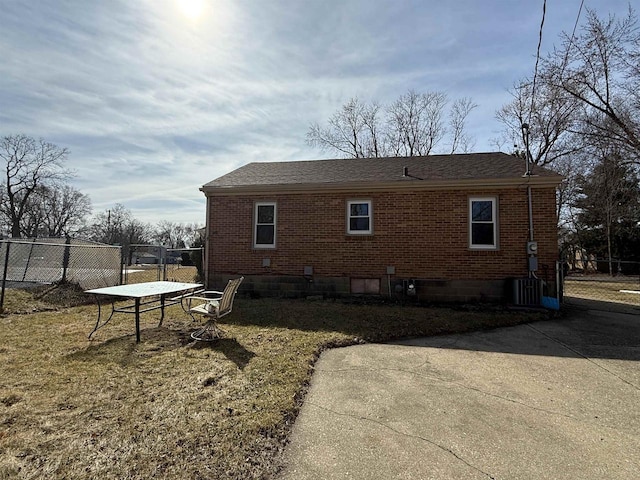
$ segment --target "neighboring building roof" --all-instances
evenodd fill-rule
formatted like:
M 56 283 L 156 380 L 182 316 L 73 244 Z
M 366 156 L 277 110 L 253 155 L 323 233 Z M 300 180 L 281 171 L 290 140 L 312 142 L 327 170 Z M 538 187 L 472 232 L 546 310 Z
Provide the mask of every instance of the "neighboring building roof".
M 534 166 L 530 178 L 524 175 L 526 167 L 523 159 L 500 152 L 467 154 L 435 155 L 417 157 L 361 158 L 284 162 L 255 162 L 243 166 L 204 185 L 201 190 L 206 193 L 219 193 L 235 191 L 287 191 L 314 188 L 326 189 L 365 188 L 379 187 L 384 188 L 411 188 L 475 184 L 492 185 L 521 183 L 546 184 L 558 184 L 563 178 L 551 170 Z M 408 173 L 405 177 L 405 166 Z

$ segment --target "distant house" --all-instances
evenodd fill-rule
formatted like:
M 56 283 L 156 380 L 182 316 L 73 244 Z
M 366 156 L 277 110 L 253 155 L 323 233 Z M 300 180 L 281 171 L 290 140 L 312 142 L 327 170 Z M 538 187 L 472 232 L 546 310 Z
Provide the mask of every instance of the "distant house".
M 132 263 L 137 264 L 159 264 L 159 258 L 155 255 L 148 252 L 134 252 L 132 256 Z
M 544 279 L 553 288 L 558 248 L 556 209 L 556 188 L 563 177 L 551 171 L 536 167 L 526 176 L 524 159 L 498 152 L 420 157 L 345 159 L 265 163 L 250 163 L 206 184 L 201 188 L 207 199 L 206 279 L 209 287 L 220 287 L 228 277 L 245 275 L 244 288 L 265 295 L 331 295 L 374 294 L 395 296 L 408 295 L 427 301 L 499 301 L 505 299 L 513 279 L 533 276 Z

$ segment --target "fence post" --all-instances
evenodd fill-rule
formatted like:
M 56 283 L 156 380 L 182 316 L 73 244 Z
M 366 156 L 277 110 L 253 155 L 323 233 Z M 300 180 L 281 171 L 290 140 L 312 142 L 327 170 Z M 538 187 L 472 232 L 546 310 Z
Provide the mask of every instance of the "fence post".
M 26 274 L 30 265 L 30 263 L 33 251 L 34 245 L 37 239 L 38 238 L 34 237 L 32 243 L 31 248 L 30 246 L 29 252 L 23 274 L 22 282 L 24 282 L 26 277 Z
M 63 256 L 63 268 L 61 282 L 62 284 L 66 283 L 67 271 L 69 265 L 70 255 L 70 247 L 71 239 L 68 235 L 66 238 L 64 251 Z
M 201 247 L 200 248 L 200 268 L 198 273 L 200 274 L 200 280 L 205 286 L 206 289 L 207 285 L 205 270 L 205 247 L 203 246 Z
M 167 281 L 166 255 L 166 246 L 165 248 L 163 244 L 159 247 L 160 251 L 160 261 L 158 273 L 158 280 L 161 281 Z
M 10 241 L 5 241 L 6 248 L 4 266 L 3 271 L 2 284 L 0 296 L 0 313 L 4 312 L 3 306 L 4 302 L 5 291 L 7 272 L 9 256 L 10 245 Z
M 559 304 L 563 303 L 564 287 L 564 273 L 563 271 L 564 261 L 556 261 L 556 270 L 555 274 L 556 278 L 555 280 L 556 286 L 556 294 Z
M 120 252 L 120 280 L 119 284 L 123 286 L 123 281 L 125 276 L 125 272 L 127 267 L 126 263 L 128 259 L 124 258 L 128 255 L 128 249 L 124 249 L 122 245 L 119 246 Z

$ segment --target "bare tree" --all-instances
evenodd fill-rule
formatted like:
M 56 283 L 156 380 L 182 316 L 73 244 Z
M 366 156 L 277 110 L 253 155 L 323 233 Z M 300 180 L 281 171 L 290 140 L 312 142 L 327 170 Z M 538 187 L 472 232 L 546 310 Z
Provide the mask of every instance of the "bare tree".
M 186 225 L 185 234 L 185 239 L 184 239 L 186 246 L 192 248 L 204 245 L 204 240 L 205 234 L 204 229 L 204 225 L 194 222 Z
M 84 194 L 70 185 L 63 185 L 47 189 L 48 196 L 45 206 L 47 215 L 44 220 L 44 226 L 47 235 L 53 237 L 70 236 L 82 231 L 85 227 L 86 221 L 92 210 L 91 201 L 88 195 Z
M 307 134 L 307 144 L 353 158 L 395 156 L 413 156 L 430 155 L 448 133 L 452 135 L 451 148 L 452 152 L 471 149 L 472 140 L 465 131 L 465 125 L 468 115 L 476 106 L 470 99 L 464 98 L 454 102 L 447 125 L 445 111 L 448 102 L 447 95 L 442 92 L 418 93 L 410 90 L 386 108 L 376 103 L 365 103 L 356 98 L 351 99 L 330 118 L 325 128 L 316 123 L 311 126 Z
M 313 124 L 307 134 L 307 144 L 318 147 L 324 150 L 334 150 L 348 157 L 359 158 L 371 156 L 377 156 L 381 154 L 378 135 L 379 128 L 378 115 L 379 108 L 377 104 L 368 105 L 353 97 L 345 104 L 329 119 L 328 126 L 323 128 L 318 124 Z
M 543 60 L 534 91 L 532 81 L 526 79 L 512 91 L 513 100 L 495 114 L 505 127 L 504 136 L 522 146 L 526 145 L 523 124 L 528 123 L 530 154 L 534 164 L 549 166 L 566 177 L 559 190 L 558 198 L 560 226 L 568 232 L 572 242 L 583 246 L 593 240 L 596 222 L 592 218 L 588 223 L 586 211 L 598 212 L 600 225 L 607 238 L 607 255 L 611 258 L 611 238 L 619 192 L 618 180 L 612 172 L 619 172 L 618 163 L 640 163 L 640 37 L 635 14 L 631 9 L 622 20 L 612 16 L 600 19 L 593 10 L 587 10 L 586 22 L 578 35 L 563 34 L 563 43 Z M 597 199 L 593 206 L 587 205 L 582 189 L 586 186 L 590 186 L 589 200 Z M 588 182 L 585 172 L 601 177 L 598 181 Z M 593 169 L 589 164 L 595 158 L 601 160 L 602 166 Z
M 362 119 L 364 126 L 366 140 L 364 142 L 366 146 L 365 157 L 381 157 L 386 155 L 386 147 L 384 143 L 384 135 L 383 135 L 380 123 L 380 105 L 374 102 L 372 104 L 366 105 L 362 113 Z
M 469 115 L 478 105 L 474 103 L 470 97 L 464 97 L 455 100 L 451 108 L 449 116 L 449 122 L 451 141 L 451 146 L 450 153 L 453 154 L 460 150 L 464 153 L 469 153 L 473 148 L 475 144 L 466 131 L 466 120 Z
M 572 217 L 570 207 L 576 186 L 576 175 L 582 171 L 580 165 L 584 162 L 584 158 L 580 153 L 585 146 L 580 137 L 574 132 L 575 126 L 582 111 L 578 102 L 563 90 L 548 84 L 540 83 L 536 86 L 535 99 L 532 83 L 529 79 L 525 79 L 511 90 L 512 100 L 496 112 L 496 118 L 503 124 L 502 141 L 516 146 L 516 154 L 523 157 L 528 154 L 533 164 L 552 168 L 566 178 L 558 188 L 557 215 L 560 227 L 570 230 Z M 523 172 L 527 167 L 523 161 Z
M 143 244 L 148 243 L 151 241 L 153 233 L 153 229 L 151 225 L 134 218 L 132 218 L 124 225 L 123 234 L 122 245 L 127 247 L 134 244 Z M 130 249 L 130 257 L 132 253 Z
M 558 219 L 559 227 L 568 231 L 573 230 L 575 225 L 575 213 L 572 208 L 578 194 L 578 178 L 583 173 L 590 159 L 589 153 L 582 151 L 579 153 L 564 156 L 556 160 L 553 166 L 554 170 L 565 178 L 558 187 L 557 193 L 556 214 Z
M 156 242 L 169 248 L 184 248 L 185 244 L 183 239 L 185 235 L 185 228 L 184 224 L 167 221 L 162 221 L 157 224 L 154 232 L 153 239 Z
M 512 100 L 496 112 L 496 117 L 503 125 L 502 138 L 516 146 L 516 154 L 522 156 L 529 155 L 533 164 L 552 168 L 565 177 L 557 191 L 557 216 L 560 229 L 568 232 L 574 224 L 571 208 L 576 188 L 576 175 L 581 172 L 580 166 L 584 161 L 584 157 L 579 154 L 585 146 L 573 130 L 581 110 L 577 101 L 561 89 L 543 83 L 536 85 L 535 99 L 531 80 L 526 79 L 511 89 Z M 523 161 L 523 172 L 526 167 Z
M 430 92 L 420 94 L 412 90 L 402 96 L 388 108 L 388 116 L 387 137 L 391 154 L 398 156 L 416 156 L 429 155 L 434 148 L 443 139 L 446 129 L 443 119 L 444 115 L 444 109 L 447 103 L 447 96 L 442 92 Z
M 20 225 L 21 234 L 27 237 L 35 237 L 39 236 L 56 237 L 69 236 L 79 233 L 85 228 L 86 220 L 91 212 L 91 202 L 88 196 L 69 185 L 62 185 L 40 186 L 32 194 L 26 206 Z
M 532 163 L 539 166 L 552 165 L 558 162 L 562 157 L 569 156 L 580 150 L 580 144 L 575 142 L 571 135 L 580 112 L 579 103 L 563 90 L 548 84 L 538 84 L 533 100 L 532 81 L 525 79 L 511 90 L 512 100 L 496 112 L 496 117 L 504 126 L 503 136 L 504 140 L 523 147 L 528 144 Z M 528 131 L 522 127 L 528 124 Z
M 196 239 L 200 234 L 199 230 L 203 227 L 195 223 L 179 223 L 167 221 L 161 221 L 156 226 L 153 236 L 153 241 L 170 248 L 185 248 L 194 244 Z
M 108 244 L 122 244 L 122 241 L 125 236 L 124 232 L 126 226 L 133 218 L 131 212 L 121 204 L 116 204 L 114 208 L 103 211 L 96 214 L 94 219 L 90 228 L 90 238 L 95 241 Z
M 134 218 L 131 211 L 121 204 L 117 204 L 112 208 L 96 214 L 91 229 L 91 238 L 96 241 L 109 244 L 119 244 L 125 246 L 133 244 L 142 244 L 150 242 L 153 234 L 153 230 L 151 226 Z
M 606 19 L 599 18 L 595 11 L 587 9 L 587 22 L 578 36 L 564 34 L 562 49 L 555 49 L 544 62 L 541 77 L 544 82 L 567 93 L 584 107 L 586 114 L 582 118 L 584 135 L 614 143 L 629 161 L 640 163 L 640 68 L 638 64 L 640 57 L 640 34 L 635 13 L 630 7 L 628 14 L 621 20 L 610 14 Z M 604 122 L 599 120 L 600 115 L 605 117 L 610 121 Z
M 27 202 L 24 209 L 24 213 L 19 223 L 21 236 L 29 238 L 35 238 L 44 235 L 42 231 L 42 225 L 46 216 L 45 207 L 45 199 L 47 195 L 46 187 L 42 186 L 38 186 L 34 191 Z
M 21 237 L 20 225 L 32 195 L 39 187 L 50 185 L 57 181 L 62 181 L 70 177 L 71 173 L 62 166 L 69 152 L 66 148 L 62 148 L 41 139 L 37 140 L 24 135 L 11 135 L 3 137 L 0 141 L 0 158 L 4 163 L 4 176 L 0 201 L 0 209 L 7 218 L 12 237 Z

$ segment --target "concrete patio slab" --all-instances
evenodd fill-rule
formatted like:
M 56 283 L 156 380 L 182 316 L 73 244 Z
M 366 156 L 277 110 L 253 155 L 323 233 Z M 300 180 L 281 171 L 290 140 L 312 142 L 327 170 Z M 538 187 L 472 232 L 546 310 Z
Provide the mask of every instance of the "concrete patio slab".
M 318 361 L 309 392 L 293 431 L 285 456 L 286 465 L 281 480 L 330 479 L 640 479 L 640 316 L 578 309 L 568 318 L 485 332 L 418 339 L 395 344 L 369 344 L 328 351 Z

